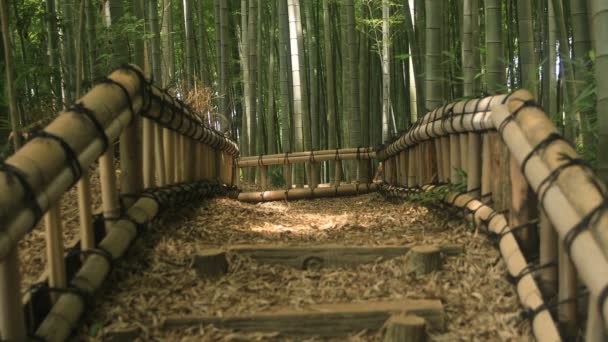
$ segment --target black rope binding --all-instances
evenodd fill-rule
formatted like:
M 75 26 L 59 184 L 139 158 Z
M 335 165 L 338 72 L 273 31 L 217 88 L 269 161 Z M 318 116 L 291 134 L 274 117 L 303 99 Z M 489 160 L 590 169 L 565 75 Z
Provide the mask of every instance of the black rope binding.
M 533 107 L 540 108 L 542 111 L 542 107 L 538 104 L 537 104 L 535 100 L 531 99 L 532 100 L 527 100 L 523 102 L 523 104 L 519 107 L 512 113 L 508 116 L 505 119 L 498 127 L 498 131 L 501 135 L 502 137 L 502 134 L 506 126 L 507 125 L 517 117 L 521 110 L 528 107 Z
M 108 137 L 103 126 L 97 118 L 94 112 L 88 108 L 81 102 L 77 102 L 70 108 L 67 110 L 79 114 L 84 115 L 94 126 L 96 130 L 98 135 L 102 140 L 102 150 L 106 151 L 110 145 L 110 142 Z
M 554 142 L 557 141 L 563 141 L 567 143 L 572 147 L 573 147 L 570 142 L 558 133 L 554 132 L 549 134 L 546 138 L 542 140 L 529 152 L 523 160 L 521 164 L 520 171 L 521 169 L 522 174 L 525 174 L 526 165 L 533 155 L 539 151 L 546 148 Z
M 74 179 L 70 187 L 78 181 L 81 177 L 83 172 L 82 165 L 81 165 L 77 154 L 67 142 L 61 137 L 46 131 L 43 130 L 32 133 L 30 137 L 30 141 L 37 138 L 53 140 L 59 144 L 63 151 L 67 162 L 68 163 Z
M 38 221 L 42 216 L 44 214 L 37 200 L 37 196 L 32 187 L 27 180 L 27 175 L 19 169 L 11 164 L 7 164 L 4 160 L 0 159 L 0 171 L 7 173 L 7 183 L 10 184 L 13 182 L 13 178 L 17 180 L 21 186 L 24 194 L 24 198 L 27 206 L 33 213 L 34 217 L 34 221 Z
M 566 160 L 565 164 L 562 164 L 556 168 L 543 180 L 540 183 L 536 190 L 539 199 L 541 204 L 544 203 L 544 199 L 548 190 L 552 187 L 554 182 L 556 182 L 563 171 L 571 167 L 575 166 L 579 166 L 584 167 L 590 169 L 592 168 L 588 162 L 581 158 L 574 158 L 562 153 L 560 156 L 560 160 Z
M 547 268 L 557 267 L 558 264 L 556 260 L 542 264 L 530 263 L 525 266 L 518 274 L 514 276 L 508 275 L 508 279 L 512 284 L 517 285 L 521 280 L 524 276 L 530 275 Z

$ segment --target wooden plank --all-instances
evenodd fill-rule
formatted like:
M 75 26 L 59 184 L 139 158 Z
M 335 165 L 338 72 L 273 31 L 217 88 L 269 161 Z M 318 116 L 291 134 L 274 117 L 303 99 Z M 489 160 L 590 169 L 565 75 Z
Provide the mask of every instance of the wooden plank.
M 315 336 L 330 337 L 343 336 L 353 332 L 364 330 L 374 331 L 380 329 L 393 314 L 413 314 L 425 319 L 432 330 L 441 331 L 445 330 L 444 308 L 439 300 L 402 300 L 387 302 L 369 302 L 313 305 L 302 310 L 283 309 L 246 315 L 221 317 L 209 316 L 192 316 L 168 317 L 164 323 L 164 327 L 171 328 L 190 326 L 203 326 L 212 325 L 218 328 L 234 330 L 245 332 L 278 332 L 284 335 Z
M 270 245 L 266 246 L 260 245 L 237 245 L 226 248 L 230 251 L 238 253 L 252 258 L 260 262 L 278 264 L 285 264 L 300 269 L 306 269 L 310 267 L 330 267 L 353 266 L 361 264 L 387 260 L 405 254 L 410 250 L 410 246 L 350 246 L 328 245 L 296 246 L 292 246 Z

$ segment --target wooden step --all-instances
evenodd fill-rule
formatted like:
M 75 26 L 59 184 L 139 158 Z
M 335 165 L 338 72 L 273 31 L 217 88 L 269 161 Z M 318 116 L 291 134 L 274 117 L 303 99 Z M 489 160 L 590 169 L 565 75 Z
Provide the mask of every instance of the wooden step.
M 389 302 L 369 302 L 313 305 L 301 310 L 285 309 L 278 309 L 273 311 L 235 316 L 218 317 L 214 316 L 192 316 L 168 317 L 164 322 L 164 328 L 182 328 L 188 326 L 203 326 L 212 325 L 216 328 L 234 330 L 244 332 L 277 332 L 284 335 L 335 337 L 342 336 L 363 330 L 376 331 L 382 328 L 387 320 L 394 314 L 407 314 L 419 316 L 425 319 L 431 330 L 444 331 L 445 327 L 444 309 L 440 300 L 397 300 Z
M 362 264 L 388 260 L 400 256 L 404 255 L 415 245 L 397 246 L 353 246 L 331 245 L 288 246 L 280 245 L 235 245 L 225 247 L 224 250 L 247 256 L 261 263 L 282 264 L 288 265 L 300 269 L 304 269 L 324 267 L 350 267 Z M 443 244 L 436 247 L 445 255 L 457 255 L 463 252 L 464 248 L 460 245 L 454 244 Z

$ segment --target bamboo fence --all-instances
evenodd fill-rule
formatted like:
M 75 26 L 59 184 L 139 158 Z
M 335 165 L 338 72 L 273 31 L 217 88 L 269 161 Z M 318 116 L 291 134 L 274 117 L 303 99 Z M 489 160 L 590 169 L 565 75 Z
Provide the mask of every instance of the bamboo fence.
M 347 196 L 367 193 L 376 190 L 377 186 L 371 181 L 371 161 L 376 158 L 376 152 L 371 148 L 347 148 L 341 149 L 302 152 L 244 157 L 240 158 L 237 163 L 237 168 L 260 168 L 260 185 L 261 191 L 253 192 L 243 192 L 239 194 L 238 200 L 248 202 L 257 202 L 287 200 L 294 200 L 326 197 Z M 282 165 L 283 169 L 284 190 L 269 191 L 268 176 L 269 166 L 275 166 Z M 321 169 L 320 165 L 325 162 L 334 163 L 334 181 L 329 188 L 319 186 L 319 173 Z M 307 164 L 306 171 L 307 188 L 303 187 L 303 184 L 296 184 L 295 189 L 292 184 L 293 164 Z M 342 170 L 344 161 L 355 161 L 354 176 L 355 184 L 342 184 Z
M 527 91 L 520 90 L 510 94 L 463 101 L 443 106 L 427 114 L 407 132 L 377 154 L 379 160 L 383 162 L 385 185 L 381 190 L 392 195 L 408 196 L 435 188 L 441 183 L 449 193 L 443 200 L 458 208 L 462 208 L 466 218 L 495 237 L 510 274 L 515 281 L 520 300 L 525 309 L 525 316 L 531 320 L 534 334 L 539 341 L 553 341 L 573 338 L 583 318 L 579 315 L 577 305 L 585 294 L 576 282 L 580 280 L 588 293 L 586 341 L 605 341 L 608 324 L 608 244 L 607 203 L 604 186 L 593 173 L 589 165 L 580 158 L 571 144 L 564 139 Z M 538 251 L 539 261 L 531 264 L 525 257 Z M 458 183 L 466 185 L 466 192 L 453 191 Z M 466 171 L 466 183 L 463 174 L 459 170 Z
M 215 194 L 221 189 L 233 185 L 238 151 L 237 145 L 219 132 L 204 124 L 198 115 L 181 102 L 163 90 L 151 84 L 136 66 L 126 65 L 114 71 L 42 130 L 32 135 L 31 140 L 13 155 L 0 163 L 0 291 L 0 335 L 3 340 L 20 341 L 35 338 L 51 341 L 61 341 L 67 338 L 88 302 L 108 273 L 112 261 L 122 255 L 135 236 L 139 227 L 150 222 L 162 208 Z M 22 301 L 17 243 L 32 229 L 43 216 L 46 229 L 48 289 L 53 305 L 41 326 L 26 325 Z M 64 243 L 61 232 L 63 225 L 59 203 L 63 194 L 78 182 L 81 252 L 86 259 L 75 276 L 68 280 L 64 256 Z M 97 245 L 91 211 L 91 190 L 87 173 L 91 165 L 97 161 L 99 165 L 105 238 Z M 120 174 L 115 161 L 115 143 L 120 151 Z

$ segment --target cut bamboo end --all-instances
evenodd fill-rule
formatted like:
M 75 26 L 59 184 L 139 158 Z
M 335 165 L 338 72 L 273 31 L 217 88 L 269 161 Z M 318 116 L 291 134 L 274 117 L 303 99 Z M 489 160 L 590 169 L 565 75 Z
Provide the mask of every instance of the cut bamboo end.
M 384 342 L 426 342 L 428 338 L 426 330 L 426 321 L 421 317 L 413 315 L 394 315 L 389 318 L 386 325 L 386 332 L 384 338 Z
M 194 257 L 192 265 L 198 276 L 203 279 L 213 279 L 218 278 L 228 273 L 228 262 L 225 251 L 218 249 L 210 249 L 201 252 Z
M 441 251 L 437 246 L 414 246 L 408 254 L 406 269 L 408 273 L 414 273 L 419 276 L 427 274 L 440 269 L 442 264 Z

